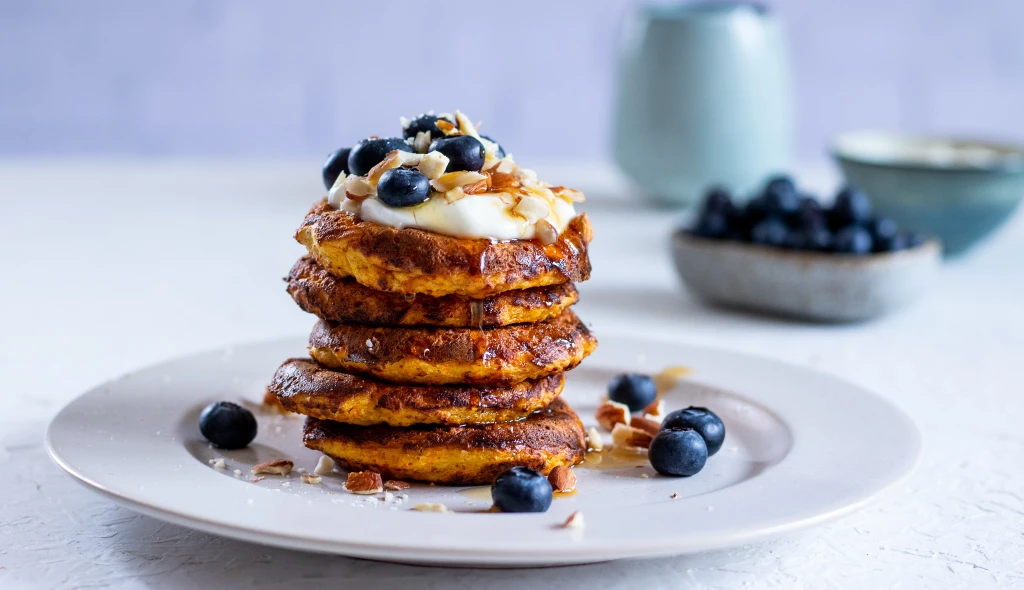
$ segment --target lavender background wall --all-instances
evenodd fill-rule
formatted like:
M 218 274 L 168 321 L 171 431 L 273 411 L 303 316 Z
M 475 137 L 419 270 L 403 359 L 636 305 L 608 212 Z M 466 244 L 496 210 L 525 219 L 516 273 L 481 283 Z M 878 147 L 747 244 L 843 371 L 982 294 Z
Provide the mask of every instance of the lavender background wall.
M 581 0 L 438 2 L 407 0 L 337 2 L 250 0 L 201 0 L 186 2 L 0 0 L 0 154 L 304 157 L 321 154 L 364 136 L 397 130 L 397 116 L 429 109 L 466 111 L 518 155 L 536 157 L 607 157 L 620 22 L 639 3 L 632 0 Z M 797 151 L 802 158 L 819 158 L 833 133 L 851 128 L 882 127 L 1024 139 L 1024 0 L 778 0 L 766 2 L 786 20 L 797 89 Z

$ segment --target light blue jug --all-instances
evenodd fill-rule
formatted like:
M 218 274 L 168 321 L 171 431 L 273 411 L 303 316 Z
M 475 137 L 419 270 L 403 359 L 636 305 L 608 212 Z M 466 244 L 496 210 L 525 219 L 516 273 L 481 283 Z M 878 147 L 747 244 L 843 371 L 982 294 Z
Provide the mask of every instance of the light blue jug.
M 792 145 L 791 79 L 780 22 L 758 5 L 739 3 L 703 3 L 642 7 L 627 28 L 620 72 L 614 144 L 615 160 L 625 173 L 657 200 L 679 206 L 695 202 L 711 184 L 720 184 L 734 191 L 751 191 L 768 175 L 789 170 Z

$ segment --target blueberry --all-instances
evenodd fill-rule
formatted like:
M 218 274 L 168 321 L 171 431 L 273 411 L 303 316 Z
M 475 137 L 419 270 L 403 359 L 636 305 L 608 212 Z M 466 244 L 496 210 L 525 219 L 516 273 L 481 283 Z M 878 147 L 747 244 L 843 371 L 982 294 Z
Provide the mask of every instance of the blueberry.
M 502 512 L 514 513 L 519 512 L 545 512 L 551 505 L 553 498 L 553 489 L 547 478 L 536 470 L 522 466 L 515 466 L 498 476 L 491 488 L 492 499 L 495 507 Z
M 383 160 L 391 151 L 398 150 L 409 152 L 413 152 L 413 148 L 400 138 L 372 138 L 359 141 L 351 150 L 348 160 L 348 168 L 352 174 L 363 176 L 367 174 L 371 168 Z
M 330 190 L 334 183 L 337 179 L 341 172 L 349 173 L 348 160 L 351 148 L 340 148 L 329 155 L 323 167 L 322 175 L 326 190 Z
M 743 211 L 743 217 L 745 221 L 751 228 L 768 216 L 768 209 L 766 200 L 762 194 L 747 202 Z
M 793 182 L 788 176 L 781 175 L 772 178 L 767 182 L 762 195 L 766 212 L 770 214 L 789 215 L 795 213 L 800 205 L 800 199 Z
M 871 216 L 872 207 L 869 199 L 865 193 L 851 186 L 846 186 L 837 195 L 834 203 L 829 213 L 830 220 L 834 228 L 841 228 L 851 224 L 868 222 Z
M 729 193 L 722 187 L 715 186 L 711 188 L 706 192 L 702 203 L 701 210 L 702 215 L 710 213 L 728 213 L 734 208 Z
M 805 229 L 826 227 L 827 223 L 827 218 L 824 210 L 818 201 L 813 196 L 805 195 L 800 198 L 799 206 L 791 221 L 794 227 Z
M 700 216 L 692 231 L 693 234 L 699 237 L 714 239 L 722 238 L 726 236 L 728 229 L 728 219 L 724 213 L 716 212 L 709 212 Z
M 851 225 L 841 229 L 836 233 L 833 248 L 834 251 L 838 253 L 861 255 L 872 253 L 873 245 L 873 240 L 869 231 L 864 227 L 857 225 Z
M 199 419 L 199 428 L 205 438 L 219 448 L 228 449 L 238 449 L 246 447 L 255 437 L 257 433 L 257 422 L 251 411 L 231 402 L 222 401 L 213 403 L 204 408 Z
M 381 201 L 392 207 L 407 207 L 419 204 L 429 199 L 430 185 L 427 177 L 415 169 L 405 168 L 396 168 L 384 172 L 379 179 L 377 187 L 377 194 Z
M 485 149 L 482 143 L 471 135 L 456 136 L 439 138 L 431 142 L 428 151 L 438 151 L 450 159 L 445 172 L 462 171 L 480 171 L 484 165 Z
M 688 428 L 667 428 L 659 431 L 653 438 L 648 451 L 650 464 L 661 474 L 672 476 L 691 476 L 699 472 L 704 466 L 708 458 L 708 449 L 703 437 L 696 430 Z
M 405 138 L 414 138 L 419 132 L 426 131 L 430 131 L 432 139 L 444 137 L 444 133 L 438 128 L 436 124 L 438 120 L 443 120 L 455 124 L 450 119 L 438 117 L 434 115 L 424 114 L 412 120 L 402 133 Z
M 497 149 L 496 156 L 499 158 L 503 158 L 506 156 L 506 152 L 500 144 L 489 137 L 485 135 L 481 135 L 481 137 L 490 141 L 496 145 Z
M 657 395 L 657 390 L 653 379 L 648 375 L 636 373 L 618 374 L 608 383 L 608 395 L 610 400 L 627 405 L 631 412 L 638 412 L 656 399 Z
M 768 217 L 754 225 L 751 231 L 751 241 L 756 244 L 780 247 L 784 245 L 789 231 L 787 225 L 780 219 L 776 217 Z
M 791 230 L 788 235 L 783 245 L 787 248 L 797 250 L 821 252 L 831 250 L 833 243 L 833 234 L 825 227 L 811 227 Z
M 875 252 L 888 251 L 901 248 L 893 248 L 894 245 L 898 247 L 901 240 L 898 240 L 899 228 L 895 221 L 889 218 L 883 217 L 879 217 L 870 220 L 867 225 L 867 228 L 871 234 L 873 242 Z
M 716 414 L 706 408 L 691 406 L 684 409 L 676 410 L 667 414 L 662 422 L 662 429 L 677 429 L 690 428 L 698 432 L 703 438 L 707 448 L 707 455 L 711 456 L 718 452 L 723 445 L 726 433 L 724 423 Z

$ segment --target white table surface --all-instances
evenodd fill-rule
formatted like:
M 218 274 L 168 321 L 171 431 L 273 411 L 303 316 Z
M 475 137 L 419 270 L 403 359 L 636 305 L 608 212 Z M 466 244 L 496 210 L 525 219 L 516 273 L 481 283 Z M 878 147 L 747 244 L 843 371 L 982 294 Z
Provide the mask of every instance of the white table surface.
M 922 429 L 926 449 L 921 468 L 908 484 L 853 516 L 806 533 L 752 546 L 687 557 L 538 570 L 465 570 L 403 566 L 279 550 L 195 532 L 133 513 L 75 484 L 47 459 L 42 444 L 45 425 L 64 403 L 92 385 L 132 369 L 187 352 L 307 332 L 313 321 L 287 297 L 281 278 L 303 250 L 289 237 L 319 192 L 317 163 L 16 162 L 0 160 L 0 403 L 0 588 L 287 588 L 301 584 L 351 588 L 630 587 L 761 588 L 1024 587 L 1024 390 L 1019 372 L 1024 360 L 1024 209 L 982 248 L 944 267 L 938 286 L 914 307 L 872 323 L 844 326 L 806 325 L 706 308 L 681 289 L 670 266 L 666 239 L 679 214 L 640 207 L 604 168 L 548 167 L 545 177 L 586 189 L 596 238 L 592 251 L 594 278 L 583 286 L 579 312 L 599 334 L 626 331 L 767 356 L 833 373 L 880 392 L 908 412 Z M 817 188 L 831 186 L 829 171 L 805 174 Z

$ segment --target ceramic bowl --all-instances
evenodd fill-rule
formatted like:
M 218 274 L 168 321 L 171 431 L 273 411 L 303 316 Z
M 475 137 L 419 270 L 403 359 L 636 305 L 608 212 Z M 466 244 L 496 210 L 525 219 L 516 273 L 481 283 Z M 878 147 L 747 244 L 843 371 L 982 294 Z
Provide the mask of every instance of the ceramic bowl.
M 987 142 L 923 137 L 868 131 L 843 134 L 835 140 L 832 152 L 848 182 L 866 192 L 879 212 L 896 220 L 899 225 L 939 237 L 946 255 L 956 255 L 965 251 L 989 234 L 1007 219 L 1024 195 L 1024 148 Z
M 932 240 L 910 250 L 864 256 L 789 251 L 744 243 L 699 238 L 680 230 L 673 234 L 672 245 L 676 268 L 688 288 L 709 302 L 767 313 L 820 322 L 850 322 L 872 319 L 906 305 L 927 291 L 940 266 L 941 250 L 938 243 Z

